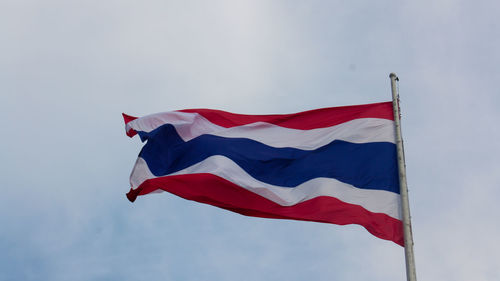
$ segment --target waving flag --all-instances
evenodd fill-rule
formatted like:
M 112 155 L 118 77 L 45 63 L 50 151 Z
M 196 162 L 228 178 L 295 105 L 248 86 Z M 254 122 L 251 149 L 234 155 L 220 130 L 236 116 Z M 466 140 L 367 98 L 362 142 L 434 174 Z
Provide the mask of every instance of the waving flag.
M 357 224 L 362 226 L 375 236 L 403 245 L 403 238 L 393 112 L 391 102 L 371 104 L 319 109 L 292 114 L 274 115 L 245 115 L 206 109 L 193 109 L 159 113 L 139 118 L 124 115 L 127 135 L 131 137 L 137 133 L 145 144 L 140 153 L 130 177 L 131 188 L 127 196 L 132 203 L 137 196 L 160 191 L 166 191 L 187 199 L 212 205 L 249 216 L 322 222 L 342 225 Z

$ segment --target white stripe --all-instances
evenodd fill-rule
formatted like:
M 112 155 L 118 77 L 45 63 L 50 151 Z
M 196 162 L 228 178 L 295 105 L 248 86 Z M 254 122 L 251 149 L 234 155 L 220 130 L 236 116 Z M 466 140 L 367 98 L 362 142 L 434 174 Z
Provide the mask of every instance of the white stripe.
M 132 189 L 136 189 L 145 181 L 149 179 L 156 178 L 156 176 L 152 174 L 144 159 L 140 157 L 138 157 L 135 164 L 130 176 L 130 184 Z
M 218 176 L 234 183 L 239 186 L 266 198 L 282 206 L 291 206 L 310 199 L 321 196 L 327 196 L 336 198 L 344 202 L 361 206 L 370 212 L 379 213 L 384 213 L 401 221 L 400 206 L 400 195 L 389 191 L 361 189 L 331 178 L 316 178 L 303 183 L 293 188 L 276 186 L 259 181 L 249 175 L 233 161 L 223 156 L 218 155 L 212 156 L 194 165 L 170 175 L 194 174 L 199 173 L 209 173 Z M 146 163 L 142 158 L 138 158 L 131 176 L 131 185 L 134 190 L 143 182 L 148 179 L 157 178 L 150 171 Z
M 167 124 L 172 124 L 180 136 L 185 142 L 204 134 L 209 134 L 223 137 L 234 138 L 247 138 L 275 147 L 292 147 L 307 150 L 312 150 L 325 145 L 337 139 L 355 143 L 380 142 L 388 142 L 395 143 L 394 126 L 394 121 L 385 119 L 373 118 L 364 118 L 356 119 L 330 127 L 307 130 L 291 129 L 264 122 L 257 122 L 250 124 L 228 128 L 221 127 L 212 123 L 198 113 L 174 112 L 167 112 L 163 113 L 159 113 L 139 118 L 127 123 L 126 128 L 127 131 L 131 129 L 138 131 L 150 132 L 162 125 Z

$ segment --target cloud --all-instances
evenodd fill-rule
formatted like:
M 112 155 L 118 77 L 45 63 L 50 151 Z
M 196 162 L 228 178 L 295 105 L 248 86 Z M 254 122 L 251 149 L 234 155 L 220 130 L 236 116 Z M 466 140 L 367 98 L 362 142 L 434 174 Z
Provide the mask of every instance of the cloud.
M 147 196 L 131 204 L 125 198 L 130 170 L 140 147 L 139 140 L 125 137 L 120 112 L 138 115 L 182 108 L 209 107 L 244 113 L 286 113 L 321 107 L 382 101 L 390 98 L 388 74 L 394 70 L 400 77 L 403 124 L 416 249 L 417 274 L 421 280 L 499 280 L 500 273 L 495 262 L 496 238 L 500 233 L 494 199 L 499 196 L 496 158 L 499 116 L 498 67 L 497 4 L 448 1 L 353 3 L 334 2 L 202 1 L 105 1 L 25 1 L 3 1 L 0 5 L 0 32 L 3 40 L 0 49 L 0 123 L 4 133 L 0 142 L 2 190 L 0 245 L 0 280 L 170 279 L 265 280 L 283 279 L 400 280 L 404 277 L 403 251 L 399 246 L 375 238 L 360 227 L 250 218 L 163 194 Z

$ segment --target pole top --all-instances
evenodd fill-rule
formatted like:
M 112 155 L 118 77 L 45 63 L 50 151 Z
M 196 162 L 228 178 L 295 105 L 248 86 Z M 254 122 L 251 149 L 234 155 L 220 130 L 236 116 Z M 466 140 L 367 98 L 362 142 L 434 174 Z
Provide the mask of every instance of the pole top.
M 389 77 L 392 79 L 394 78 L 396 81 L 400 81 L 399 80 L 398 76 L 394 73 L 390 73 Z

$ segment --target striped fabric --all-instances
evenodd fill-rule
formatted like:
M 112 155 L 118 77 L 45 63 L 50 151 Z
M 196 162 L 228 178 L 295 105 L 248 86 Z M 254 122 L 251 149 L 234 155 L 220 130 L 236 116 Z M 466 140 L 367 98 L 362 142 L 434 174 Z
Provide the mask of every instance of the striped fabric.
M 343 225 L 348 224 L 359 224 L 375 236 L 403 245 L 403 240 L 393 115 L 391 102 L 320 109 L 293 114 L 275 115 L 244 115 L 206 109 L 195 109 L 158 113 L 139 118 L 124 115 L 127 135 L 131 137 L 137 133 L 145 144 L 139 155 L 130 178 L 131 189 L 127 196 L 130 201 L 134 202 L 137 196 L 160 191 L 167 191 L 187 199 L 209 204 L 249 216 L 316 221 Z

